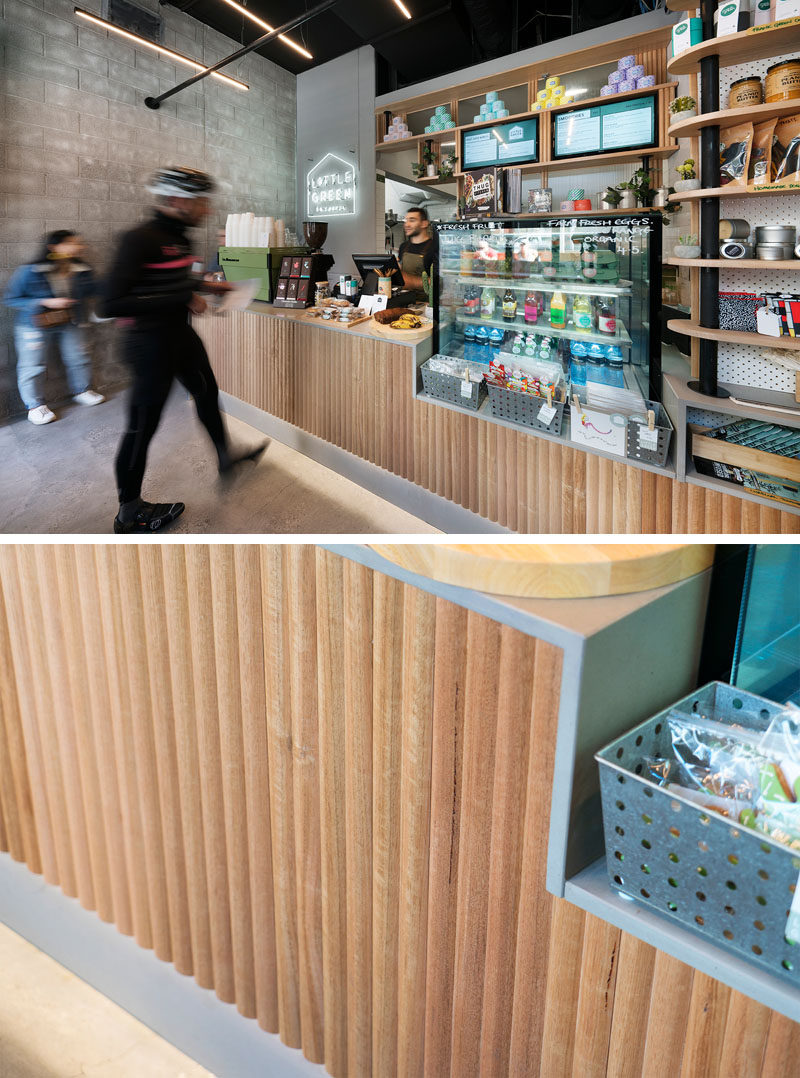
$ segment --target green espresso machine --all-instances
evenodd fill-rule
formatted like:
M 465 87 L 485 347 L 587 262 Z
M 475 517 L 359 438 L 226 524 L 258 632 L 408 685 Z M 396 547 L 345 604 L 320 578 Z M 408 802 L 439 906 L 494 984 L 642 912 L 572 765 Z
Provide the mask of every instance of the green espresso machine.
M 274 300 L 282 258 L 287 255 L 305 255 L 309 248 L 302 246 L 292 247 L 220 247 L 219 252 L 219 260 L 226 279 L 230 282 L 259 278 L 262 284 L 255 298 L 267 302 Z

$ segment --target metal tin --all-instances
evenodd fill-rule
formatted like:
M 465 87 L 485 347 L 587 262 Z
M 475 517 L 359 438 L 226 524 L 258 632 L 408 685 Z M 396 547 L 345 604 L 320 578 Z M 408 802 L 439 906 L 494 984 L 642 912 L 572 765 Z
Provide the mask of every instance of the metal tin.
M 756 257 L 761 260 L 776 261 L 789 260 L 793 258 L 794 252 L 794 247 L 790 244 L 759 244 L 756 249 Z
M 756 243 L 766 245 L 779 244 L 784 245 L 789 244 L 793 247 L 797 240 L 796 231 L 795 226 L 785 225 L 775 225 L 771 226 L 756 226 Z
M 743 219 L 733 219 L 721 218 L 719 222 L 719 236 L 721 240 L 746 240 L 749 238 L 751 229 L 749 222 Z
M 720 245 L 720 257 L 728 259 L 740 259 L 752 257 L 752 246 L 748 243 L 738 240 L 725 240 Z
M 784 100 L 800 98 L 800 56 L 782 61 L 771 66 L 767 70 L 765 82 L 765 102 L 769 103 Z

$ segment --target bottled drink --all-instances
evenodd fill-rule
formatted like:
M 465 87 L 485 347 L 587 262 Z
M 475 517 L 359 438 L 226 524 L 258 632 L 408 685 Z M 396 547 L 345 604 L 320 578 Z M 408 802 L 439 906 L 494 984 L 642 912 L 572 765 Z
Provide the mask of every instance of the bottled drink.
M 486 286 L 481 295 L 481 316 L 484 320 L 493 318 L 495 313 L 496 300 L 495 291 Z
M 525 295 L 524 310 L 524 319 L 526 323 L 536 323 L 538 320 L 538 297 L 536 291 L 530 291 Z
M 511 350 L 512 354 L 517 355 L 521 355 L 524 350 L 524 338 L 522 334 L 518 333 L 514 338 Z
M 555 328 L 564 328 L 566 321 L 566 300 L 564 295 L 560 292 L 556 292 L 551 296 L 550 307 L 550 324 Z
M 616 336 L 616 320 L 615 301 L 613 297 L 604 297 L 601 301 L 598 313 L 598 332 L 613 336 Z
M 584 332 L 590 332 L 593 327 L 593 317 L 591 299 L 586 295 L 576 295 L 573 302 L 573 320 L 575 329 Z
M 466 286 L 464 293 L 464 298 L 463 302 L 464 308 L 464 314 L 470 317 L 477 317 L 480 312 L 480 294 L 479 289 L 475 286 Z
M 504 294 L 502 304 L 502 313 L 504 321 L 510 322 L 515 321 L 517 314 L 517 300 L 514 292 L 509 287 Z

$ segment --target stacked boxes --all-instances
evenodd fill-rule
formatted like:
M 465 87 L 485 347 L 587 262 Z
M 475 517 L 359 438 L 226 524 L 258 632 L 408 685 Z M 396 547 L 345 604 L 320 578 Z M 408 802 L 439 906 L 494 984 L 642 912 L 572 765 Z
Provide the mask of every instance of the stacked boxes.
M 383 141 L 394 141 L 407 138 L 411 136 L 410 130 L 406 122 L 399 116 L 393 116 L 387 133 L 384 137 Z
M 423 129 L 426 134 L 449 129 L 456 127 L 455 123 L 447 106 L 437 106 L 434 113 L 431 117 L 428 125 Z
M 479 114 L 474 116 L 473 123 L 481 123 L 506 118 L 510 115 L 510 111 L 506 107 L 504 102 L 499 98 L 499 94 L 495 91 L 491 91 L 486 94 L 486 98 L 484 103 L 480 105 Z
M 556 107 L 573 102 L 574 98 L 561 83 L 558 75 L 546 78 L 544 89 L 538 91 L 536 101 L 531 104 L 532 111 L 540 111 L 544 109 Z
M 635 55 L 626 55 L 619 60 L 617 70 L 610 73 L 607 84 L 601 88 L 600 95 L 606 96 L 648 88 L 655 85 L 655 76 L 645 72 L 644 66 L 636 63 Z

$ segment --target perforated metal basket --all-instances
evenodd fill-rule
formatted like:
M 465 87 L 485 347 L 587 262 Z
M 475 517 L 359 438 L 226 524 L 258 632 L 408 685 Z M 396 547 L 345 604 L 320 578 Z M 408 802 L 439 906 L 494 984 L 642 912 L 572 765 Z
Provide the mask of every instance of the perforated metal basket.
M 556 435 L 560 434 L 565 404 L 555 400 L 551 403 L 556 412 L 547 423 L 540 421 L 539 415 L 543 408 L 547 406 L 547 400 L 537 396 L 489 383 L 488 388 L 491 411 L 497 417 L 526 426 L 547 431 Z
M 430 369 L 428 359 L 420 366 L 425 394 L 436 398 L 457 405 L 466 409 L 477 410 L 487 395 L 485 381 L 465 383 L 459 376 L 442 373 Z M 465 395 L 464 390 L 468 386 L 470 395 Z
M 672 707 L 644 722 L 596 754 L 599 766 L 607 865 L 611 886 L 766 970 L 796 984 L 800 983 L 800 947 L 785 940 L 785 928 L 800 869 L 800 855 L 770 838 L 710 811 L 642 777 L 644 755 L 674 759 L 667 716 Z M 715 681 L 673 705 L 680 712 L 700 714 L 713 707 L 741 726 L 763 732 L 781 709 L 780 705 Z
M 641 444 L 648 438 L 648 427 L 633 421 L 628 421 L 626 434 L 627 442 L 627 457 L 662 467 L 666 465 L 673 431 L 673 427 L 667 412 L 659 402 L 645 401 L 648 410 L 653 410 L 655 415 L 656 447 Z

